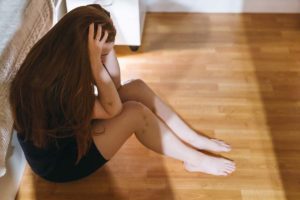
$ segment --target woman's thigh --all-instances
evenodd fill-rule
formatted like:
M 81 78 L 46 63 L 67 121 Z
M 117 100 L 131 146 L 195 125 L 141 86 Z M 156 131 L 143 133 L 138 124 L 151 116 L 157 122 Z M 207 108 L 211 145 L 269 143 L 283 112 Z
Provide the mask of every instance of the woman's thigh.
M 106 160 L 110 160 L 121 147 L 125 142 L 136 130 L 140 130 L 144 124 L 142 114 L 145 107 L 143 104 L 135 101 L 128 101 L 123 103 L 123 109 L 118 115 L 113 118 L 104 120 L 95 120 L 93 123 L 93 134 L 92 138 L 97 148 Z

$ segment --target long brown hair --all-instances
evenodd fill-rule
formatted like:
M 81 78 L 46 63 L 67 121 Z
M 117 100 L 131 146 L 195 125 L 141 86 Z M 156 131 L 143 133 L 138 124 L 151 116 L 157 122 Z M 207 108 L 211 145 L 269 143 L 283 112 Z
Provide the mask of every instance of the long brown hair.
M 95 23 L 95 34 L 99 23 L 102 24 L 102 37 L 105 30 L 109 32 L 106 42 L 113 42 L 115 39 L 116 31 L 108 11 L 107 11 L 97 4 L 90 4 L 92 5 L 78 7 L 68 13 L 48 32 L 34 45 L 23 62 L 11 83 L 9 100 L 14 121 L 14 127 L 18 133 L 25 137 L 26 140 L 31 140 L 35 146 L 42 148 L 46 146 L 48 142 L 60 137 L 75 136 L 78 150 L 76 165 L 86 153 L 92 142 L 91 119 L 95 99 L 94 90 L 95 81 L 92 75 L 88 50 L 88 28 L 90 23 Z

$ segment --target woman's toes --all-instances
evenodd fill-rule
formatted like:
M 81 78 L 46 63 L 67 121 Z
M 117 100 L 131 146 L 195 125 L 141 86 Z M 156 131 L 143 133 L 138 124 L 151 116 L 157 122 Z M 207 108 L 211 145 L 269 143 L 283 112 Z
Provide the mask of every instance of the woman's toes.
M 226 169 L 234 171 L 235 169 L 235 167 L 233 166 L 226 166 Z
M 231 161 L 227 161 L 226 160 L 225 165 L 230 166 L 235 166 L 235 163 Z
M 226 168 L 226 172 L 231 173 L 234 171 L 235 171 L 235 167 L 231 166 L 227 166 Z
M 219 175 L 224 176 L 228 176 L 228 172 L 227 174 L 224 170 L 223 172 L 220 172 Z
M 226 169 L 229 170 L 235 170 L 235 167 L 233 166 L 226 166 Z
M 215 139 L 215 141 L 224 146 L 229 146 L 229 145 L 222 141 L 217 139 Z
M 225 147 L 229 149 L 231 149 L 231 146 L 223 142 L 220 143 L 220 144 Z
M 231 151 L 231 148 L 229 147 L 225 147 L 225 150 L 223 151 L 227 152 Z
M 231 149 L 230 145 L 229 145 L 222 141 L 217 139 L 211 139 L 211 141 L 215 142 L 221 149 L 223 151 L 227 152 L 231 150 Z
M 225 164 L 234 165 L 235 165 L 235 163 L 229 160 L 225 159 L 224 158 Z
M 230 174 L 235 170 L 228 169 L 227 168 L 226 173 Z

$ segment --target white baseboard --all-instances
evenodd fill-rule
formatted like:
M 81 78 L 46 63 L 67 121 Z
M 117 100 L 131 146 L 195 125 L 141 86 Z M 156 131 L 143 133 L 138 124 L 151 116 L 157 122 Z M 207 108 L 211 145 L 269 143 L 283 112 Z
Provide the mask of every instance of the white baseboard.
M 150 12 L 192 12 L 215 13 L 300 13 L 300 0 L 145 0 L 147 3 L 147 11 Z

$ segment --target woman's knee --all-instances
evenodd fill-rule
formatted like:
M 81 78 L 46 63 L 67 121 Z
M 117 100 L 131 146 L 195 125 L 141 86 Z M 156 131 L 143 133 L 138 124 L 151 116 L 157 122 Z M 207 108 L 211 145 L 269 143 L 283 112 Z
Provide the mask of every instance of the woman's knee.
M 127 91 L 130 90 L 131 92 L 145 90 L 143 89 L 147 88 L 147 84 L 141 79 L 132 79 L 125 81 L 121 87 L 119 89 Z
M 141 123 L 142 125 L 144 113 L 147 112 L 147 107 L 143 104 L 137 101 L 131 100 L 123 103 L 123 107 L 121 112 L 119 114 L 112 118 L 104 120 L 103 119 L 97 120 L 93 123 L 92 129 L 95 131 L 99 132 L 99 130 L 104 130 L 106 125 L 114 123 L 118 121 L 120 122 L 122 121 L 126 122 L 128 126 L 137 126 L 138 129 Z
M 141 88 L 147 86 L 147 84 L 141 79 L 133 79 L 132 82 L 135 86 L 136 84 L 136 87 Z
M 139 119 L 141 119 L 144 114 L 149 110 L 147 106 L 146 106 L 142 103 L 138 101 L 131 100 L 123 103 L 123 108 L 124 112 L 126 112 L 132 117 Z
M 146 106 L 142 103 L 137 101 L 132 100 L 134 101 L 127 101 L 123 103 L 125 110 L 127 110 L 128 114 L 129 114 L 128 117 L 132 118 L 136 127 L 136 130 L 139 130 L 144 128 L 145 124 L 147 124 L 147 120 L 152 113 L 152 111 Z

